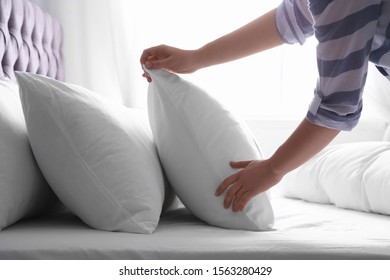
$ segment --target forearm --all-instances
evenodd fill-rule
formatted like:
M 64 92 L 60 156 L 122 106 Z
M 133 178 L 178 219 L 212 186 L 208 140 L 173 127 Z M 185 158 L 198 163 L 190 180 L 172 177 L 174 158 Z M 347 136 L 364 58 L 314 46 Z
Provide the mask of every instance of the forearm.
M 300 166 L 319 152 L 325 147 L 337 136 L 340 131 L 319 126 L 311 123 L 305 118 L 291 136 L 287 139 L 285 143 L 281 145 L 271 158 L 269 159 L 272 169 L 275 173 L 283 176 L 284 175 Z
M 277 30 L 275 18 L 276 10 L 271 10 L 271 11 L 258 18 L 244 26 L 216 40 L 209 43 L 196 51 L 196 59 L 197 69 L 227 62 L 247 56 L 281 45 L 283 43 Z

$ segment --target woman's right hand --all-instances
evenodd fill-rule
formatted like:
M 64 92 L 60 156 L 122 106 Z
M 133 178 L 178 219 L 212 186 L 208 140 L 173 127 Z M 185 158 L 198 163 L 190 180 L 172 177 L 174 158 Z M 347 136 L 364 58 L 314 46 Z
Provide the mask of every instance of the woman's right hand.
M 164 45 L 160 45 L 144 50 L 141 56 L 140 61 L 141 65 L 143 65 L 148 69 L 162 69 L 170 72 L 179 73 L 190 73 L 194 72 L 199 69 L 196 65 L 196 51 L 192 50 L 184 50 Z M 150 82 L 152 81 L 150 77 L 146 72 L 142 75 Z

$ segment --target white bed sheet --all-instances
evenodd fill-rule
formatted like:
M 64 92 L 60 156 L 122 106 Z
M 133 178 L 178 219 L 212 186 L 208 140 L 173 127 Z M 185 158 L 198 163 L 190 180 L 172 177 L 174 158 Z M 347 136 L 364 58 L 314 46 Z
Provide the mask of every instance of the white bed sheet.
M 70 213 L 63 213 L 37 219 L 22 221 L 0 232 L 0 259 L 271 259 L 390 259 L 390 217 L 386 216 L 341 209 L 334 206 L 317 204 L 276 196 L 272 200 L 276 216 L 275 230 L 267 232 L 255 232 L 235 230 L 228 230 L 210 226 L 200 221 L 183 208 L 164 214 L 156 231 L 152 234 L 136 234 L 102 231 L 91 229 Z

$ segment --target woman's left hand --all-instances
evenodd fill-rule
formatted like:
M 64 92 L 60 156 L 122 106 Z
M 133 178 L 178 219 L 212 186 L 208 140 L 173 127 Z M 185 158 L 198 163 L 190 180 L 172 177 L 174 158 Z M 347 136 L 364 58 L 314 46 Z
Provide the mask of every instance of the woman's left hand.
M 219 196 L 227 190 L 224 201 L 224 207 L 229 208 L 231 204 L 233 205 L 232 209 L 234 212 L 243 210 L 249 201 L 255 196 L 269 189 L 280 181 L 284 177 L 275 173 L 272 168 L 269 160 L 255 160 L 251 161 L 239 161 L 237 162 L 233 161 L 229 164 L 234 168 L 241 170 L 225 179 L 216 190 L 215 195 Z

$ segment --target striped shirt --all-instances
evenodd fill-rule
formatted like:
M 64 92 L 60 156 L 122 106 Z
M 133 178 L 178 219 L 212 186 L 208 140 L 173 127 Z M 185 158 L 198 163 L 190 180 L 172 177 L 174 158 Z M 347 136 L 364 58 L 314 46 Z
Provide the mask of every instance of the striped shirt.
M 390 0 L 284 0 L 277 9 L 276 24 L 283 41 L 290 44 L 297 43 L 303 44 L 307 38 L 313 35 L 317 38 L 317 61 L 319 77 L 314 93 L 314 97 L 307 114 L 307 119 L 313 123 L 318 125 L 340 130 L 351 130 L 358 122 L 362 109 L 362 94 L 367 75 L 368 63 L 373 62 L 382 74 L 390 78 Z

